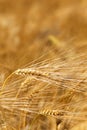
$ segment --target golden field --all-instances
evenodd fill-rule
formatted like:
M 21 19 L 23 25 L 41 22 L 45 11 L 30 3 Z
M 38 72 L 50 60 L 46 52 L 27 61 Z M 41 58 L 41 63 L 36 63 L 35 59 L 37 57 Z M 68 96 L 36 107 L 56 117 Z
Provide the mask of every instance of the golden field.
M 87 130 L 87 1 L 85 0 L 28 0 L 0 0 L 0 130 Z

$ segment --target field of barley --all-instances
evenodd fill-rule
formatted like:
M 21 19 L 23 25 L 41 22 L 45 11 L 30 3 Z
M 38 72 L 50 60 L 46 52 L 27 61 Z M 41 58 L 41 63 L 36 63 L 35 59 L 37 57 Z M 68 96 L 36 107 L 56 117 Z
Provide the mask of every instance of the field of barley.
M 87 1 L 85 0 L 0 0 L 0 130 L 87 130 Z

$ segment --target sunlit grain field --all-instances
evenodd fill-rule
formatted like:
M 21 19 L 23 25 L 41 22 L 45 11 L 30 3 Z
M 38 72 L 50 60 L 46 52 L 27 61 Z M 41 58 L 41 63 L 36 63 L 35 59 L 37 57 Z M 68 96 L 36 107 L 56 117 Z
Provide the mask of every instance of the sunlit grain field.
M 87 130 L 87 0 L 65 0 L 20 0 L 0 0 L 0 130 Z

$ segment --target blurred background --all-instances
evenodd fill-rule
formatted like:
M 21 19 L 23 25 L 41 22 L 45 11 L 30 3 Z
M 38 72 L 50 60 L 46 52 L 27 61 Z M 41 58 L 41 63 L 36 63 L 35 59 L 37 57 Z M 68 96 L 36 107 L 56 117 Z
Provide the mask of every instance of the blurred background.
M 87 46 L 87 1 L 85 0 L 49 0 L 16 0 L 18 1 L 14 0 L 13 1 L 9 0 L 0 0 L 0 63 L 6 65 L 9 69 L 9 57 L 12 63 L 14 64 L 16 58 L 18 57 L 18 63 L 19 61 L 19 56 L 21 60 L 23 56 L 26 55 L 31 59 L 36 57 L 42 53 L 44 51 L 41 51 L 47 48 L 47 46 L 51 46 L 54 42 L 55 40 L 53 39 L 58 39 L 59 43 L 58 42 L 57 47 L 60 47 L 65 50 L 67 48 L 64 48 L 66 43 L 67 44 L 72 48 L 74 48 L 72 52 L 78 53 L 84 51 L 86 52 Z M 33 56 L 32 55 L 32 51 L 33 53 L 34 51 Z

